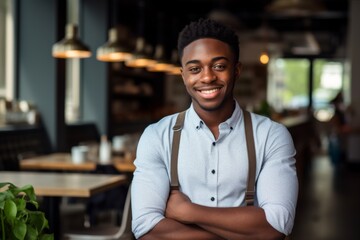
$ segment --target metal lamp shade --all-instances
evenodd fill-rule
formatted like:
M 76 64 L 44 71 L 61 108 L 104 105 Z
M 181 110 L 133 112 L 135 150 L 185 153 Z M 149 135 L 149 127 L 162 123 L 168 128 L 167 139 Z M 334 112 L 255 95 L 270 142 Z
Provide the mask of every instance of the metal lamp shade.
M 140 68 L 147 67 L 152 65 L 156 63 L 157 62 L 153 59 L 151 57 L 146 50 L 145 41 L 145 39 L 141 37 L 140 36 L 137 40 L 136 45 L 136 50 L 132 57 L 129 60 L 125 61 L 125 65 L 129 67 Z
M 87 58 L 91 56 L 91 52 L 89 48 L 83 43 L 81 41 L 77 36 L 77 26 L 73 24 L 68 24 L 66 27 L 66 34 L 65 38 L 58 42 L 53 45 L 52 52 L 52 56 L 56 58 Z
M 97 49 L 97 58 L 99 61 L 110 62 L 119 62 L 129 60 L 133 56 L 131 48 L 128 43 L 120 38 L 120 30 L 117 28 L 111 28 L 109 31 L 109 41 Z

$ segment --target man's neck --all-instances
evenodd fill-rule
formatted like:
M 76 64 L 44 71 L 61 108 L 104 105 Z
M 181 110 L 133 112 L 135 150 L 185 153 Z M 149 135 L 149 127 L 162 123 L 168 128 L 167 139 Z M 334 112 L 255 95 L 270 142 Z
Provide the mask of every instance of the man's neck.
M 231 117 L 235 109 L 235 102 L 236 101 L 232 100 L 222 107 L 216 110 L 206 110 L 201 108 L 194 105 L 194 109 L 198 116 L 203 120 L 206 125 L 211 131 L 216 139 L 218 138 L 219 132 L 218 127 L 220 123 L 224 122 Z

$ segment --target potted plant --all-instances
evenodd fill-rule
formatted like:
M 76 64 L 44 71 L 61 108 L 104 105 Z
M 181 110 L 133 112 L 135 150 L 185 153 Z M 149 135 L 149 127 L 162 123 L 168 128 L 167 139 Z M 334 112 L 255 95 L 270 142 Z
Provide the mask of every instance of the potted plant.
M 4 183 L 0 183 L 0 240 L 30 239 L 33 240 L 37 239 L 42 240 L 50 240 L 54 239 L 53 234 L 44 233 L 49 228 L 47 219 L 42 211 L 38 210 L 39 206 L 36 197 L 33 186 L 29 185 L 26 185 L 22 187 L 18 187 L 11 183 L 6 182 Z

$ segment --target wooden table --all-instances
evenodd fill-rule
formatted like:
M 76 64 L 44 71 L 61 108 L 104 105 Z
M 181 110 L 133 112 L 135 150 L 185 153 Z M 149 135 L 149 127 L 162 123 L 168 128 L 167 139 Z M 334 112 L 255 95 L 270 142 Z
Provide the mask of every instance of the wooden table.
M 53 153 L 53 154 L 38 156 L 21 160 L 20 163 L 20 168 L 23 170 L 50 170 L 73 171 L 95 171 L 99 163 L 94 161 L 85 161 L 81 163 L 75 163 L 72 161 L 71 154 L 67 153 Z M 122 157 L 114 156 L 109 164 L 109 165 L 113 164 L 114 167 L 120 172 L 128 172 L 132 173 L 135 169 L 133 162 L 133 159 L 126 159 Z
M 34 172 L 18 172 L 0 171 L 0 182 L 10 182 L 20 187 L 30 183 L 34 188 L 36 196 L 43 196 L 46 204 L 45 213 L 49 222 L 50 230 L 54 233 L 55 239 L 60 239 L 60 203 L 61 197 L 90 197 L 98 193 L 114 188 L 123 184 L 127 183 L 127 179 L 125 175 L 121 174 L 117 175 L 101 174 L 75 173 L 56 173 Z

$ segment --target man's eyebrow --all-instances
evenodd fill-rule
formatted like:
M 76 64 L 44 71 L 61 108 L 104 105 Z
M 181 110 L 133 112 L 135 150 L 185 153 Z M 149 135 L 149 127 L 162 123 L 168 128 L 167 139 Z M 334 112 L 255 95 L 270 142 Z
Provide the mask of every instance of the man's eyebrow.
M 221 60 L 224 60 L 229 61 L 229 59 L 227 57 L 223 56 L 218 56 L 220 57 L 216 57 L 212 59 L 213 62 Z
M 224 56 L 217 56 L 219 57 L 215 57 L 210 61 L 215 62 L 223 59 L 227 61 L 228 61 L 230 60 L 226 57 Z M 189 64 L 193 64 L 198 63 L 201 61 L 199 60 L 191 60 L 187 62 L 186 61 L 185 66 Z
M 187 62 L 186 61 L 185 66 L 189 64 L 193 64 L 201 62 L 198 60 L 191 60 Z

